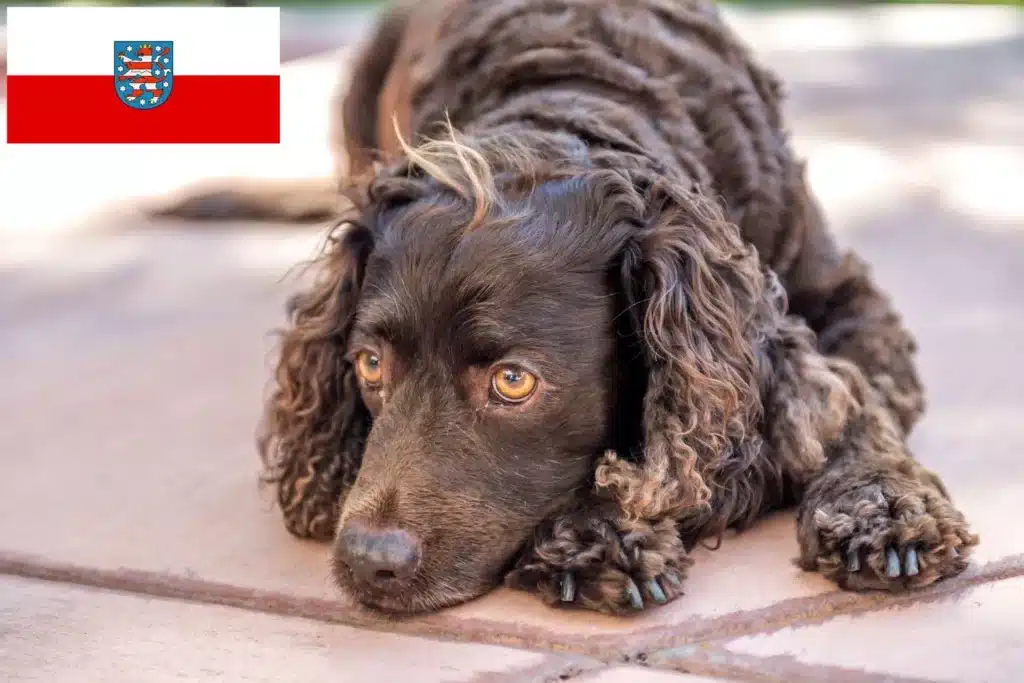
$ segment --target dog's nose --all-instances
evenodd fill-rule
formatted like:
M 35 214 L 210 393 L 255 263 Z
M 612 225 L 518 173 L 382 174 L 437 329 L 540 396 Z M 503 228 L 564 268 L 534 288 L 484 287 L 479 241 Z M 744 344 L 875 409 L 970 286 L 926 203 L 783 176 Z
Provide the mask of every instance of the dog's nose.
M 420 563 L 420 543 L 414 536 L 403 530 L 395 528 L 376 529 L 360 522 L 352 520 L 345 523 L 342 529 L 340 541 L 342 558 L 351 571 L 362 580 L 377 587 L 384 588 L 407 582 L 415 573 Z

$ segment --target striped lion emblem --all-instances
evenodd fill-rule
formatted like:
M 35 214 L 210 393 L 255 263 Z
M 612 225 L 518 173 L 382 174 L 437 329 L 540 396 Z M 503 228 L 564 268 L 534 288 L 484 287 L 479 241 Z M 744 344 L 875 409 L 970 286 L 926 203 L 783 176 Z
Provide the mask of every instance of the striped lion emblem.
M 140 109 L 153 109 L 163 104 L 168 100 L 173 88 L 173 41 L 152 42 L 130 41 L 114 41 L 114 75 L 115 89 L 120 100 L 129 107 Z

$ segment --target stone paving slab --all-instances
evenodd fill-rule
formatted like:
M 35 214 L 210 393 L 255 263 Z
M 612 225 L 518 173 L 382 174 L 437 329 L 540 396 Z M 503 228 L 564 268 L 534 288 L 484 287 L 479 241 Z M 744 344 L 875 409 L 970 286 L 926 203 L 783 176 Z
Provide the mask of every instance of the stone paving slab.
M 192 605 L 50 583 L 0 577 L 0 679 L 12 683 L 155 683 L 188 682 L 277 683 L 328 681 L 335 683 L 368 683 L 374 681 L 402 683 L 447 683 L 552 679 L 586 670 L 594 665 L 578 658 L 485 645 L 443 642 L 398 635 L 376 633 L 300 619 L 275 618 L 228 608 Z
M 852 616 L 838 617 L 822 625 L 781 629 L 775 633 L 742 638 L 725 645 L 729 653 L 775 658 L 794 681 L 829 672 L 828 680 L 840 681 L 859 674 L 922 679 L 955 683 L 1018 683 L 1024 669 L 1024 579 L 1017 578 L 977 587 L 952 599 Z M 657 655 L 659 664 L 668 663 L 670 657 Z

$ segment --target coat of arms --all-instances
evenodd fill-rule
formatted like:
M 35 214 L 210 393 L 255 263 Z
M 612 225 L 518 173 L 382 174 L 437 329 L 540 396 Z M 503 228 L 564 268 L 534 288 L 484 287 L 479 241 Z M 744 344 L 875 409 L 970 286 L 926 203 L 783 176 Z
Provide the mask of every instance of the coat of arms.
M 170 95 L 173 87 L 173 56 L 172 51 L 173 41 L 148 42 L 136 41 L 114 41 L 114 75 L 115 89 L 120 100 L 129 107 L 140 109 L 152 109 L 165 103 Z

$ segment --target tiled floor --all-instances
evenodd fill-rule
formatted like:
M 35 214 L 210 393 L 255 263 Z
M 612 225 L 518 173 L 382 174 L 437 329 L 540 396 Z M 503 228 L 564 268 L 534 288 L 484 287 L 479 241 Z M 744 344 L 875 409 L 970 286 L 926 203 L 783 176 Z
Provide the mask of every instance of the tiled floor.
M 582 683 L 912 681 L 1016 683 L 1024 666 L 1024 527 L 1017 522 L 1024 493 L 1024 367 L 1016 361 L 1024 331 L 1024 83 L 1024 34 L 1019 15 L 967 9 L 953 16 L 926 10 L 736 16 L 737 24 L 791 84 L 793 133 L 841 239 L 864 252 L 918 334 L 931 405 L 913 441 L 919 457 L 942 474 L 983 538 L 975 564 L 964 576 L 910 596 L 850 595 L 791 564 L 796 551 L 791 515 L 781 514 L 699 556 L 684 599 L 630 620 L 548 609 L 529 596 L 504 590 L 447 612 L 391 625 L 369 620 L 338 600 L 328 583 L 324 547 L 290 538 L 257 480 L 252 438 L 272 340 L 267 333 L 281 321 L 281 303 L 295 282 L 281 279 L 289 267 L 309 254 L 320 236 L 314 229 L 144 225 L 124 209 L 65 223 L 62 211 L 78 215 L 127 191 L 103 182 L 104 155 L 72 149 L 58 168 L 54 151 L 2 149 L 0 187 L 24 190 L 0 203 L 0 429 L 0 574 L 0 679 L 11 681 L 356 681 L 578 681 Z M 324 112 L 336 58 L 306 60 L 285 70 L 287 144 L 275 150 L 184 150 L 168 158 L 170 185 L 258 168 L 291 177 L 323 171 Z M 38 217 L 24 196 L 50 174 L 65 174 L 77 183 L 67 206 Z M 102 225 L 107 231 L 69 235 L 62 228 Z

